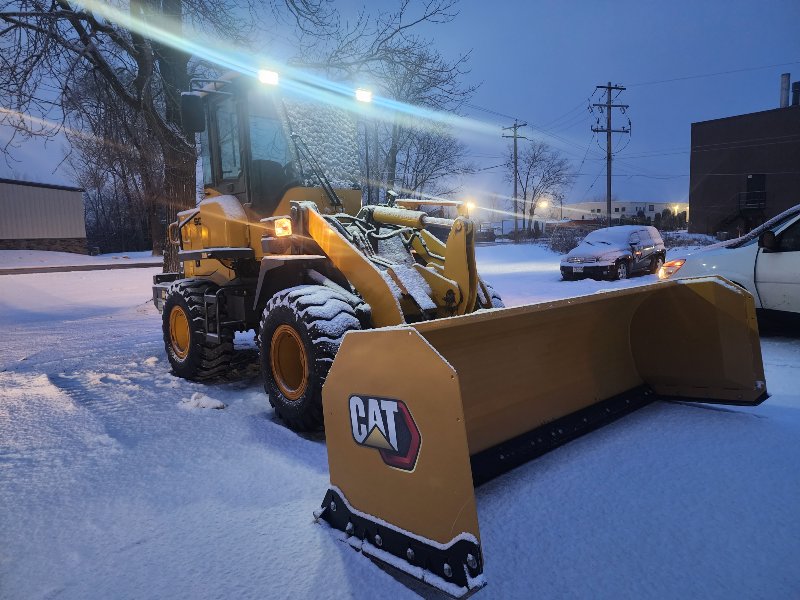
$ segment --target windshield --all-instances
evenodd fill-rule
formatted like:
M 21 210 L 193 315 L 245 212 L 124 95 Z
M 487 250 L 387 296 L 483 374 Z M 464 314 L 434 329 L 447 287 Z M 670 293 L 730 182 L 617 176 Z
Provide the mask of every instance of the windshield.
M 358 153 L 357 122 L 355 116 L 342 109 L 316 102 L 286 98 L 284 102 L 286 124 L 289 134 L 299 134 L 333 186 L 339 188 L 357 188 L 361 179 Z M 296 173 L 306 186 L 319 186 L 318 181 L 309 165 L 301 163 Z
M 292 161 L 293 157 L 280 114 L 273 98 L 250 94 L 250 139 L 252 160 L 256 161 L 261 160 L 273 161 L 284 167 Z
M 628 226 L 618 226 L 620 227 L 605 228 L 599 229 L 589 233 L 583 241 L 583 243 L 593 246 L 607 246 L 619 248 L 625 248 L 629 245 L 632 235 L 637 235 L 638 230 L 634 227 Z
M 768 229 L 776 230 L 784 225 L 790 220 L 800 213 L 800 204 L 785 211 L 744 235 L 729 242 L 722 244 L 729 248 L 738 248 L 756 242 L 762 232 Z

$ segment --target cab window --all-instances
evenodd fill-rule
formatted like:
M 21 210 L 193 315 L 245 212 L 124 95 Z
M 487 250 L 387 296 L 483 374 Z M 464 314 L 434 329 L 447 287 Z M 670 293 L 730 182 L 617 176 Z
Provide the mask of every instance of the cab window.
M 207 128 L 198 135 L 200 147 L 200 152 L 202 165 L 203 183 L 206 186 L 212 186 L 214 182 L 213 179 L 213 175 L 209 142 L 209 137 L 208 128 Z
M 227 98 L 218 104 L 215 113 L 216 128 L 219 142 L 221 179 L 237 179 L 241 173 L 241 157 L 238 118 L 236 110 L 236 105 L 233 98 Z
M 286 166 L 292 159 L 282 121 L 277 115 L 277 111 L 271 98 L 264 98 L 254 93 L 250 98 L 250 136 L 251 154 L 254 161 L 262 160 L 275 162 L 282 166 Z

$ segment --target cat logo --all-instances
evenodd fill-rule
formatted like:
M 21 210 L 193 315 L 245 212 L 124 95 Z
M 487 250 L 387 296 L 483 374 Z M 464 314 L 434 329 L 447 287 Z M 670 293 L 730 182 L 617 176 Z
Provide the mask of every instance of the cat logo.
M 363 397 L 352 395 L 349 400 L 350 417 L 353 439 L 357 444 L 378 450 L 384 462 L 388 465 L 402 470 L 414 471 L 421 444 L 421 435 L 406 405 L 401 401 L 381 398 Z

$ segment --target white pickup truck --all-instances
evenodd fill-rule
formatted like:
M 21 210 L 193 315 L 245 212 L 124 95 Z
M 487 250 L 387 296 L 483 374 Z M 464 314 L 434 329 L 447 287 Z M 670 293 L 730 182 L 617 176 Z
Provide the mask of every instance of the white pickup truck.
M 750 292 L 754 297 L 757 309 L 800 315 L 800 204 L 771 219 L 743 237 L 710 246 L 668 261 L 659 270 L 660 279 L 692 277 L 710 275 L 720 275 Z

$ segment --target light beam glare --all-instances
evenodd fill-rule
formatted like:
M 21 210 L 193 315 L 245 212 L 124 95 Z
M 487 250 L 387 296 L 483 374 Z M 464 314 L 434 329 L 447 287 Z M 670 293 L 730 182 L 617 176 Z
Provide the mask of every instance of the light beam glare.
M 210 36 L 205 32 L 197 32 L 185 26 L 186 34 L 179 36 L 165 28 L 152 24 L 99 0 L 78 0 L 77 5 L 101 18 L 148 38 L 247 76 L 256 78 L 263 65 L 269 64 L 271 69 L 280 73 L 281 88 L 315 100 L 335 105 L 362 116 L 380 119 L 393 122 L 404 117 L 413 119 L 415 128 L 451 127 L 458 132 L 470 132 L 497 137 L 498 126 L 478 120 L 428 108 L 417 106 L 374 95 L 371 104 L 356 102 L 353 87 L 335 82 L 266 57 L 243 51 Z M 192 39 L 203 40 L 201 44 Z

